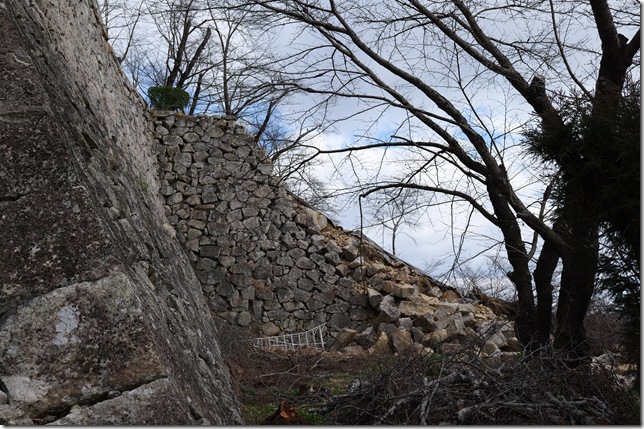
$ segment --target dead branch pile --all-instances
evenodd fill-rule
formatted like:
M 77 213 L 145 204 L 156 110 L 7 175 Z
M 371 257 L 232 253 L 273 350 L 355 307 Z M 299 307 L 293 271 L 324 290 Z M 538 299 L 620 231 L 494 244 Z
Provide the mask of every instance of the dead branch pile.
M 509 353 L 488 357 L 474 352 L 478 348 L 471 346 L 450 347 L 441 354 L 422 354 L 411 350 L 407 354 L 368 356 L 314 351 L 296 352 L 259 350 L 239 339 L 249 336 L 244 332 L 227 327 L 220 331 L 220 346 L 230 368 L 236 392 L 247 410 L 258 404 L 275 406 L 286 400 L 299 410 L 318 415 L 328 425 L 388 424 L 403 425 L 469 424 L 486 425 L 621 424 L 640 425 L 639 398 L 625 388 L 614 371 L 615 365 L 601 364 L 600 359 L 594 359 L 593 363 L 572 369 L 563 366 L 559 357 L 544 354 L 525 356 L 521 353 Z M 260 408 L 257 417 L 250 418 L 247 423 L 259 423 L 268 413 Z
M 395 361 L 381 362 L 362 378 L 354 382 L 348 391 L 316 411 L 325 415 L 330 424 L 376 424 L 419 425 L 434 424 L 518 425 L 531 424 L 547 425 L 560 424 L 639 424 L 639 404 L 614 379 L 609 372 L 591 374 L 588 367 L 571 369 L 562 367 L 554 357 L 536 356 L 507 358 L 504 362 L 487 360 L 463 351 L 451 357 L 424 356 L 411 354 Z

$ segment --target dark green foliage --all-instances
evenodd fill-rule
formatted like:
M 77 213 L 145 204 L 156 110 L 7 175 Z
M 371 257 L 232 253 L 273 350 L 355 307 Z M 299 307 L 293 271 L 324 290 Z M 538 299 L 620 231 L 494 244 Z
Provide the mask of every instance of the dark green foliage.
M 558 215 L 577 216 L 583 206 L 585 215 L 600 220 L 609 231 L 619 231 L 632 246 L 639 248 L 639 223 L 640 201 L 639 197 L 640 173 L 640 135 L 639 131 L 640 109 L 640 82 L 627 85 L 624 96 L 617 100 L 605 100 L 602 104 L 593 106 L 579 98 L 559 100 L 563 122 L 556 119 L 551 120 L 545 119 L 540 127 L 529 131 L 526 135 L 531 152 L 542 159 L 556 163 L 560 168 L 555 182 L 554 197 L 559 209 Z M 564 200 L 569 204 L 571 213 L 561 213 Z
M 148 95 L 151 107 L 155 109 L 164 110 L 183 110 L 188 104 L 190 100 L 189 94 L 183 89 L 170 86 L 156 86 L 148 88 Z
M 636 387 L 639 387 L 640 372 L 639 364 L 641 351 L 640 336 L 640 275 L 641 271 L 639 261 L 633 248 L 626 243 L 618 234 L 611 234 L 606 240 L 608 244 L 600 257 L 598 270 L 601 287 L 609 292 L 619 312 L 622 325 L 622 334 L 625 354 L 628 362 L 638 365 Z
M 641 351 L 640 334 L 641 269 L 640 250 L 640 136 L 639 132 L 640 122 L 640 85 L 632 85 L 621 105 L 617 119 L 618 126 L 614 127 L 615 140 L 620 153 L 611 169 L 614 176 L 611 189 L 606 189 L 599 202 L 608 214 L 605 224 L 605 239 L 607 251 L 602 254 L 599 265 L 600 285 L 610 292 L 622 316 L 624 327 L 625 350 L 631 363 L 639 364 Z M 638 386 L 640 369 L 638 364 Z

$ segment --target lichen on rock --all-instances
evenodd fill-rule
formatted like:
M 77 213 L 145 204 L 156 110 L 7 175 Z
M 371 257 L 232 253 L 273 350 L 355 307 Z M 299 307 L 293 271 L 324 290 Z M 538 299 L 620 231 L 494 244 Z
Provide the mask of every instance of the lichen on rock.
M 198 281 L 165 216 L 159 192 L 158 170 L 145 103 L 127 81 L 104 38 L 96 3 L 92 0 L 31 1 L 9 0 L 0 5 L 0 243 L 0 387 L 6 396 L 6 404 L 0 404 L 0 423 L 21 424 L 60 422 L 87 424 L 194 424 L 201 420 L 217 424 L 240 424 L 241 419 L 228 372 L 217 345 L 216 328 Z

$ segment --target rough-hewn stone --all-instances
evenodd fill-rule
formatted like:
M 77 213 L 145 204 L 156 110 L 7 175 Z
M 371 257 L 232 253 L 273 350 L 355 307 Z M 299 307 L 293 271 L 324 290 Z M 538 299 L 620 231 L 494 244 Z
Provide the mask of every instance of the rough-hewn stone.
M 388 334 L 391 339 L 394 350 L 399 353 L 405 353 L 411 348 L 413 343 L 411 335 L 409 331 L 401 327 L 398 327 Z
M 330 351 L 337 351 L 348 345 L 354 338 L 358 332 L 352 329 L 346 328 L 339 332 L 330 348 Z
M 397 282 L 391 281 L 386 281 L 384 284 L 383 289 L 388 293 L 400 298 L 407 298 L 412 296 L 418 291 L 414 286 L 406 284 L 402 284 Z
M 421 342 L 428 332 L 441 331 L 440 341 L 474 335 L 482 324 L 496 317 L 477 305 L 465 302 L 455 290 L 437 283 L 427 275 L 403 263 L 357 232 L 346 232 L 329 222 L 328 218 L 285 190 L 283 182 L 272 176 L 271 162 L 254 141 L 227 118 L 190 117 L 187 121 L 165 112 L 155 118 L 154 127 L 164 126 L 174 138 L 170 139 L 163 131 L 157 132 L 155 147 L 166 147 L 157 151 L 160 165 L 171 164 L 171 171 L 189 159 L 181 154 L 193 154 L 190 169 L 196 171 L 196 181 L 190 185 L 179 180 L 164 182 L 161 191 L 169 218 L 196 269 L 213 312 L 230 323 L 248 327 L 257 335 L 272 335 L 305 330 L 325 322 L 330 337 L 336 337 L 344 328 L 367 333 L 371 327 L 390 333 L 399 328 L 408 333 L 398 335 Z M 208 160 L 206 165 L 198 162 L 191 141 L 197 129 L 201 134 L 200 158 Z M 356 335 L 356 341 L 368 349 L 377 339 L 370 335 Z M 197 197 L 208 204 L 191 207 L 186 201 Z M 234 162 L 241 158 L 257 168 L 245 169 Z
M 25 423 L 31 419 L 87 424 L 196 424 L 200 416 L 214 424 L 242 423 L 227 371 L 217 345 L 216 329 L 197 280 L 163 209 L 156 148 L 152 143 L 152 130 L 142 99 L 126 81 L 105 39 L 94 1 L 9 0 L 0 3 L 0 241 L 0 378 L 9 402 L 0 407 L 0 423 Z M 78 404 L 88 407 L 81 420 L 65 419 Z M 107 397 L 115 391 L 131 399 L 124 405 Z M 174 156 L 167 145 L 164 157 Z

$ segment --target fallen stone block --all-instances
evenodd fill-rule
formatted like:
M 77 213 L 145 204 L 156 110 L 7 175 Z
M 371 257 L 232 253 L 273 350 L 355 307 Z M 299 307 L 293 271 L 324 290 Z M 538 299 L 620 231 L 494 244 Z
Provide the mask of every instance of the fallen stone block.
M 387 354 L 391 353 L 392 349 L 391 340 L 385 332 L 381 332 L 375 343 L 368 350 L 369 355 L 378 355 Z
M 366 349 L 368 349 L 375 344 L 377 338 L 373 327 L 367 327 L 364 331 L 358 334 L 354 337 L 354 341 L 361 346 Z
M 402 317 L 398 319 L 397 324 L 400 327 L 408 331 L 412 328 L 413 324 L 412 319 L 408 317 Z
M 436 308 L 428 303 L 424 300 L 420 299 L 410 299 L 401 301 L 398 307 L 402 315 L 407 316 L 421 316 L 430 313 L 430 314 L 435 312 Z
M 406 298 L 410 297 L 416 293 L 417 293 L 416 287 L 408 284 L 401 284 L 391 281 L 385 281 L 383 288 L 386 292 L 396 297 L 401 298 Z
M 377 326 L 381 323 L 392 323 L 396 321 L 400 316 L 400 310 L 396 307 L 394 303 L 394 299 L 390 294 L 384 297 L 379 306 L 380 310 L 380 313 L 373 322 L 373 326 Z
M 398 327 L 388 334 L 391 339 L 392 344 L 395 351 L 399 353 L 403 353 L 408 352 L 411 347 L 413 343 L 410 332 L 404 329 L 405 328 Z
M 462 298 L 456 291 L 449 289 L 444 291 L 443 291 L 441 295 L 441 300 L 446 301 L 451 303 L 455 303 L 462 299 Z
M 368 300 L 368 301 L 372 308 L 377 309 L 379 309 L 380 304 L 383 299 L 383 297 L 379 292 L 372 288 L 367 288 Z
M 465 331 L 465 327 L 461 313 L 455 313 L 447 319 L 445 328 L 448 334 L 448 338 L 456 338 L 461 337 L 466 335 Z
M 412 336 L 413 341 L 416 343 L 420 343 L 425 335 L 426 334 L 422 330 L 417 327 L 411 326 L 413 327 L 409 330 Z
M 337 351 L 349 345 L 354 338 L 357 334 L 356 330 L 345 328 L 338 333 L 333 343 L 330 348 L 330 351 Z
M 437 349 L 439 345 L 443 343 L 448 337 L 448 332 L 444 329 L 440 329 L 433 332 L 426 334 L 424 338 L 422 339 L 421 344 L 426 347 L 429 347 L 433 349 Z
M 389 334 L 398 328 L 395 324 L 391 323 L 382 323 L 378 325 L 378 332 L 385 332 L 383 333 Z
M 341 349 L 340 352 L 344 354 L 355 355 L 361 355 L 365 353 L 366 353 L 366 349 L 359 345 L 353 344 L 354 345 L 349 345 Z
M 432 314 L 425 314 L 416 318 L 413 323 L 414 326 L 427 333 L 437 330 L 438 326 L 431 315 Z

